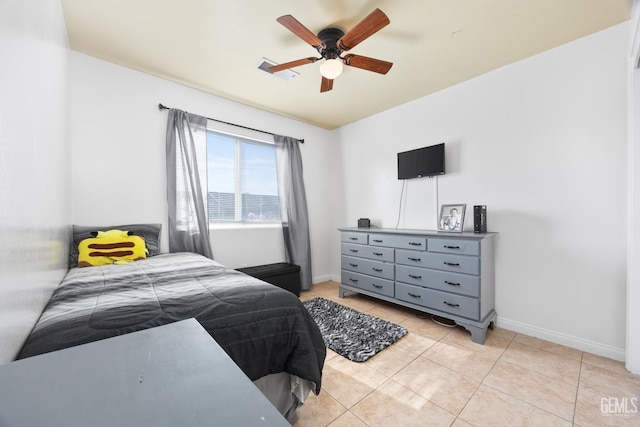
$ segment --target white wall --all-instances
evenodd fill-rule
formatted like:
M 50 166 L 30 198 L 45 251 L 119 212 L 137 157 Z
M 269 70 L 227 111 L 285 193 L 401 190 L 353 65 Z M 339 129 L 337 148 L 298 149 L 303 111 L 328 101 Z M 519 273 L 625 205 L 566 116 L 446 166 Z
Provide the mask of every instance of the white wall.
M 437 179 L 409 180 L 399 228 L 435 229 L 438 203 L 466 203 L 469 211 L 474 204 L 487 204 L 489 231 L 500 232 L 496 244 L 496 307 L 500 326 L 623 360 L 625 337 L 627 155 L 626 148 L 628 22 L 587 37 L 345 127 L 339 130 L 343 158 L 344 212 L 339 225 L 354 225 L 357 217 L 370 217 L 377 226 L 394 228 L 398 219 L 401 182 L 396 179 L 396 152 L 446 142 L 446 174 Z M 333 233 L 332 272 L 339 273 L 339 246 L 337 233 Z M 472 230 L 472 215 L 467 215 L 464 230 Z
M 336 152 L 337 142 L 332 140 L 330 132 L 113 64 L 72 51 L 70 58 L 71 134 L 73 175 L 73 223 L 85 225 L 104 225 L 135 222 L 160 222 L 166 229 L 167 217 L 165 164 L 165 135 L 167 111 L 158 111 L 158 103 L 216 119 L 304 139 L 301 149 L 310 218 L 314 281 L 322 280 L 330 270 L 329 243 L 326 230 L 331 227 L 331 194 L 324 177 L 331 172 L 332 153 Z M 284 261 L 281 230 L 269 228 L 260 230 L 217 230 L 212 233 L 214 258 L 231 267 Z M 168 249 L 167 234 L 163 231 L 163 252 Z
M 5 0 L 0 7 L 0 145 L 0 364 L 14 359 L 50 296 L 67 269 L 67 252 L 70 218 L 69 167 L 67 133 L 67 58 L 68 48 L 62 11 L 58 0 Z

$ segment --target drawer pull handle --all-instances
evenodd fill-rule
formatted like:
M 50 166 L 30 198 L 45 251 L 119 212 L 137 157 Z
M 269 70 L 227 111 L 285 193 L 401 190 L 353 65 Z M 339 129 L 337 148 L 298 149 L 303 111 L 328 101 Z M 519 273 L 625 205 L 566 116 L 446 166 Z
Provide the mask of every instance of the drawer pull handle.
M 377 239 L 373 239 L 373 242 L 378 243 L 382 243 L 383 241 L 384 240 Z
M 378 289 L 382 289 L 383 287 L 382 285 L 374 284 L 372 284 L 372 286 Z
M 450 266 L 460 266 L 460 264 L 459 263 L 455 263 L 447 262 L 445 260 L 444 264 Z
M 349 239 L 353 241 L 357 241 L 359 239 L 356 237 L 349 237 Z
M 410 292 L 408 292 L 408 295 L 414 298 L 421 298 L 421 295 L 414 294 Z
M 409 277 L 415 279 L 422 279 L 422 276 L 418 275 L 415 275 L 409 274 Z
M 422 246 L 422 243 L 418 242 L 409 242 L 409 245 L 416 246 Z
M 354 253 L 358 253 L 359 251 L 355 249 L 350 249 L 350 252 Z
M 377 252 L 373 252 L 373 255 L 379 256 L 383 256 L 383 253 Z
M 449 249 L 460 249 L 460 246 L 456 246 L 444 245 L 444 248 Z
M 449 303 L 445 301 L 444 300 L 444 304 L 445 304 L 452 307 L 457 307 L 461 306 L 459 304 L 455 304 Z
M 356 268 L 354 267 L 358 267 L 358 264 L 350 263 L 349 264 L 350 266 Z
M 408 260 L 416 262 L 420 262 L 421 260 L 421 258 L 415 258 L 409 257 Z
M 378 272 L 382 272 L 383 270 L 383 269 L 372 267 L 372 270 Z
M 445 280 L 444 283 L 452 286 L 458 286 L 462 285 L 460 283 L 450 282 Z
M 358 279 L 350 278 L 349 279 L 350 281 L 354 283 L 357 283 L 359 280 Z

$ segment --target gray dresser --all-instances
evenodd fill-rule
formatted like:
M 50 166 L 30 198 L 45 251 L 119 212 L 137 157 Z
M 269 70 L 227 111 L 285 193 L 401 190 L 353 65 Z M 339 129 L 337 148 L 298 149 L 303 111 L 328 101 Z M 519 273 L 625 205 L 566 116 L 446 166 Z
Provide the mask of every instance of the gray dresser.
M 344 297 L 346 291 L 354 291 L 411 308 L 450 319 L 471 332 L 472 341 L 484 345 L 487 327 L 493 327 L 496 317 L 494 306 L 494 270 L 493 241 L 496 233 L 444 233 L 435 231 L 364 228 L 341 228 L 341 282 L 339 292 L 340 297 Z

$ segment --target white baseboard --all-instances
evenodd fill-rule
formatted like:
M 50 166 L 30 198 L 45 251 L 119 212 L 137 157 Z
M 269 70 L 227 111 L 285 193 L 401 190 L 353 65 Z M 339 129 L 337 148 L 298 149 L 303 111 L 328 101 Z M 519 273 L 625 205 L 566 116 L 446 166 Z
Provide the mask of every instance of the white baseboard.
M 624 362 L 626 353 L 624 348 L 618 348 L 592 341 L 541 328 L 516 321 L 503 318 L 498 316 L 496 323 L 499 327 L 530 336 L 535 337 L 597 355 Z
M 340 282 L 340 276 L 329 274 L 325 274 L 327 275 L 323 275 L 317 276 L 312 278 L 312 283 L 314 284 L 328 281 L 332 280 L 333 281 Z

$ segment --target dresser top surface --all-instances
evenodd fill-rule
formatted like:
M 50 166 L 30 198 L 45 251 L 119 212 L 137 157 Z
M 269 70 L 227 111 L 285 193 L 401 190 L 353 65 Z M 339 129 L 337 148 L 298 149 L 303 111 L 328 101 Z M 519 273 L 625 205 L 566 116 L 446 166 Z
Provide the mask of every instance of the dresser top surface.
M 495 237 L 498 233 L 492 232 L 483 233 L 465 232 L 447 232 L 435 230 L 411 229 L 400 229 L 380 228 L 372 227 L 368 228 L 350 227 L 345 227 L 337 229 L 342 232 L 352 232 L 375 233 L 383 234 L 406 235 L 417 235 L 430 237 L 449 238 L 456 238 L 475 239 L 479 240 L 490 237 Z

